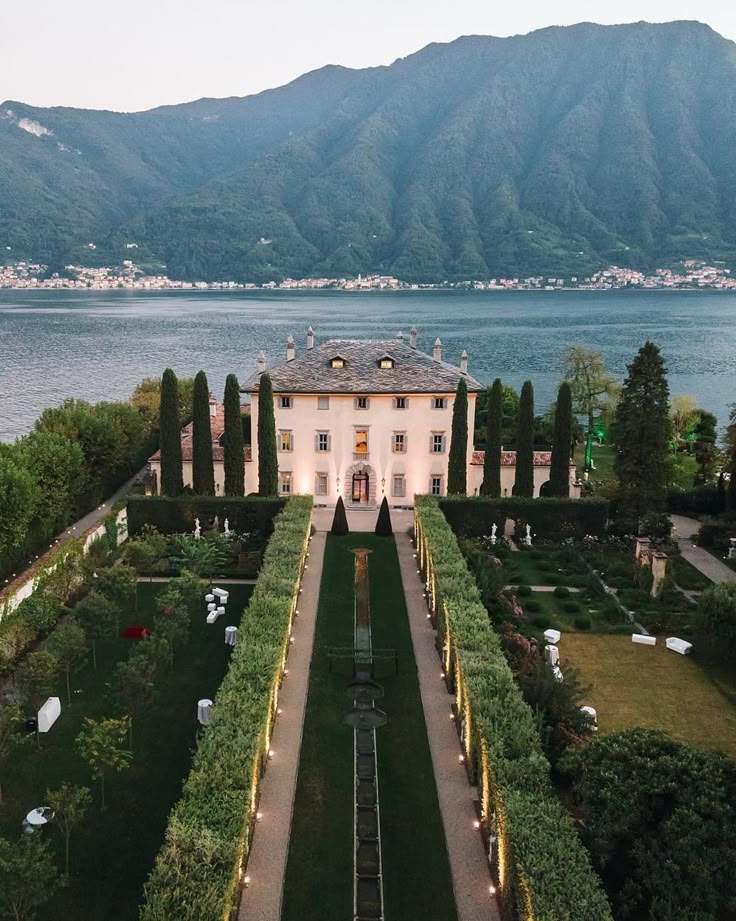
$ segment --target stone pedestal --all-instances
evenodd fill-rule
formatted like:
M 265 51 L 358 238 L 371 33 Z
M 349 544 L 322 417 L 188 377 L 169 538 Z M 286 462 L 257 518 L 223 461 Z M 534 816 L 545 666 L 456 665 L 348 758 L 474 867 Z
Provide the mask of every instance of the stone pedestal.
M 651 592 L 652 598 L 657 598 L 662 592 L 665 583 L 668 555 L 662 552 L 656 551 L 652 554 L 652 574 L 653 578 Z

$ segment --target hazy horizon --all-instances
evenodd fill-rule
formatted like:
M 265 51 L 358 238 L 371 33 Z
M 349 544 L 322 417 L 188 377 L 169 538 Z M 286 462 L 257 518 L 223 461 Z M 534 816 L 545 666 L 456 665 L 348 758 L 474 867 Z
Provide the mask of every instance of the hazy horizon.
M 387 65 L 434 42 L 447 43 L 467 34 L 506 37 L 549 27 L 591 22 L 607 25 L 641 21 L 656 22 L 695 20 L 706 24 L 725 37 L 736 40 L 736 6 L 729 9 L 717 0 L 704 0 L 696 5 L 689 0 L 609 3 L 561 0 L 551 22 L 548 3 L 532 0 L 499 12 L 480 0 L 459 0 L 450 6 L 431 8 L 419 0 L 374 0 L 370 7 L 333 0 L 314 0 L 308 7 L 297 0 L 276 0 L 267 8 L 230 0 L 211 0 L 204 18 L 192 0 L 160 0 L 155 4 L 129 0 L 122 13 L 89 0 L 72 0 L 50 7 L 42 0 L 29 0 L 3 12 L 5 36 L 12 36 L 0 59 L 0 98 L 37 106 L 60 106 L 132 112 L 209 97 L 246 96 L 285 84 L 306 73 L 331 64 L 357 68 Z

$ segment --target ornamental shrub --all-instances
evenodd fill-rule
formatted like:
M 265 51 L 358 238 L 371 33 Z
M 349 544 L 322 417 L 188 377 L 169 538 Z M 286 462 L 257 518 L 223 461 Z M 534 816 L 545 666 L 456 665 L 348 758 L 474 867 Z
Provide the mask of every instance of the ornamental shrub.
M 533 461 L 534 447 L 534 395 L 532 381 L 525 381 L 522 387 L 520 398 L 516 448 L 515 482 L 513 488 L 514 496 L 532 498 L 534 490 L 534 465 Z
M 550 627 L 551 620 L 548 614 L 544 613 L 539 613 L 534 615 L 531 619 L 532 624 L 541 629 L 546 629 Z M 539 607 L 541 607 L 540 602 L 533 602 Z M 531 600 L 527 605 L 532 604 Z
M 183 480 L 182 457 L 179 412 L 178 381 L 172 369 L 166 368 L 163 374 L 161 384 L 159 413 L 161 482 L 160 490 L 163 495 L 178 496 L 183 490 Z
M 590 630 L 591 626 L 591 620 L 589 616 L 585 615 L 581 615 L 576 617 L 574 621 L 574 625 L 577 630 L 585 631 Z
M 380 507 L 375 529 L 375 533 L 380 536 L 391 536 L 393 533 L 390 514 L 387 497 L 384 496 Z
M 346 512 L 343 500 L 339 495 L 336 505 L 331 528 L 331 534 L 338 536 L 343 536 L 349 533 L 349 527 L 347 519 Z
M 554 595 L 558 598 L 567 598 L 570 594 L 569 590 L 566 586 L 558 585 L 554 590 Z
M 564 612 L 568 614 L 578 614 L 581 610 L 581 606 L 579 602 L 574 600 L 572 600 L 563 603 L 562 607 Z
M 465 496 L 467 492 L 467 454 L 468 434 L 467 387 L 465 379 L 461 377 L 458 383 L 453 408 L 450 447 L 448 461 L 448 494 L 457 494 Z
M 532 589 L 530 585 L 521 583 L 523 584 L 519 584 L 517 591 L 517 594 L 522 597 L 527 597 L 532 595 Z
M 192 467 L 193 491 L 195 495 L 214 495 L 215 491 L 209 401 L 209 389 L 205 372 L 199 370 L 194 380 L 192 413 L 193 417 L 192 436 Z
M 531 613 L 536 613 L 541 611 L 542 606 L 540 601 L 536 599 L 532 598 L 525 602 L 524 607 L 526 612 Z

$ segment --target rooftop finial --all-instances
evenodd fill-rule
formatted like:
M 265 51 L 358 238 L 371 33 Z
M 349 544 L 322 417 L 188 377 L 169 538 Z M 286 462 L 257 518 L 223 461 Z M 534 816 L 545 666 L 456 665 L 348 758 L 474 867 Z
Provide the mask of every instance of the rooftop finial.
M 409 333 L 409 344 L 412 349 L 416 349 L 417 333 L 416 327 L 412 326 Z
M 434 344 L 433 349 L 433 360 L 439 362 L 442 360 L 442 345 L 441 341 L 439 337 L 437 337 Z
M 294 340 L 290 334 L 287 338 L 287 345 L 286 358 L 287 362 L 294 360 L 296 354 L 296 350 Z
M 266 358 L 265 354 L 263 350 L 261 350 L 258 355 L 257 362 L 257 370 L 259 374 L 265 373 L 266 368 Z
M 309 350 L 313 349 L 314 345 L 314 333 L 312 328 L 310 324 L 307 331 L 307 349 Z

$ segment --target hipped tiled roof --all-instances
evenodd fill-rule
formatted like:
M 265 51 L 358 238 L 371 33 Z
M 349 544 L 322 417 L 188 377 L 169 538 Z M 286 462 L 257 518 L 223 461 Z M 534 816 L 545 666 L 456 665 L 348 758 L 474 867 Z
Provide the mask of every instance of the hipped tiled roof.
M 210 417 L 210 424 L 212 439 L 212 446 L 213 462 L 224 462 L 224 449 L 219 443 L 225 429 L 224 416 L 224 405 L 217 401 L 215 415 Z M 193 422 L 190 422 L 181 430 L 182 462 L 191 462 L 193 458 Z M 149 462 L 160 461 L 161 454 L 159 449 L 149 458 Z M 250 405 L 241 405 L 241 415 L 250 414 Z M 250 460 L 250 448 L 246 448 L 245 452 L 246 460 Z
M 369 394 L 454 393 L 461 377 L 465 378 L 469 392 L 483 391 L 485 386 L 468 374 L 463 375 L 459 368 L 444 361 L 435 361 L 432 356 L 413 348 L 400 338 L 358 340 L 334 339 L 297 352 L 294 359 L 265 367 L 271 378 L 274 393 L 321 393 L 328 394 L 351 393 Z M 255 373 L 241 385 L 241 392 L 256 392 L 259 386 L 260 373 Z M 379 368 L 380 359 L 388 356 L 394 359 L 394 366 L 390 368 Z M 345 360 L 344 368 L 333 368 L 330 361 L 338 356 Z

